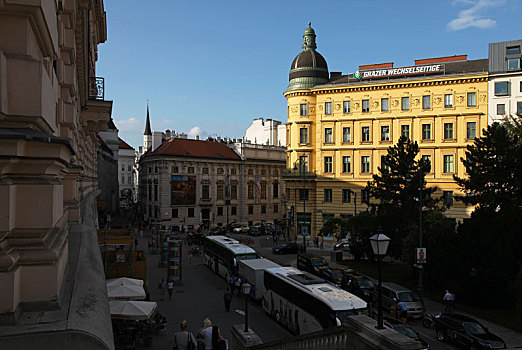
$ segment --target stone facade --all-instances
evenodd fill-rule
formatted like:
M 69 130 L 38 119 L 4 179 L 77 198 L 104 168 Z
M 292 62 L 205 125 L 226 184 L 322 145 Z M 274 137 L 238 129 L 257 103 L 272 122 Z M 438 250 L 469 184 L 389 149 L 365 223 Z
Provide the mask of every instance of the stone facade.
M 284 147 L 286 144 L 286 126 L 279 121 L 270 119 L 257 118 L 259 119 L 254 119 L 250 127 L 246 131 L 245 135 L 244 140 L 256 144 Z
M 119 192 L 119 199 L 125 198 L 124 199 L 129 202 L 134 202 L 136 198 L 135 185 L 135 150 L 123 140 L 119 139 L 118 160 L 118 170 Z

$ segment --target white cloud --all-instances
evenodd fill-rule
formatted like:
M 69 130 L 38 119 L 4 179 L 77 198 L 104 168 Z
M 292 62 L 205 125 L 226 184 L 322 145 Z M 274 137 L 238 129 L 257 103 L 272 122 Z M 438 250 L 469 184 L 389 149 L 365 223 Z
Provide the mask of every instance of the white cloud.
M 500 6 L 505 4 L 506 0 L 457 0 L 453 2 L 453 6 L 462 4 L 470 6 L 470 8 L 460 11 L 455 19 L 454 19 L 447 24 L 447 29 L 454 31 L 465 29 L 471 27 L 475 27 L 483 29 L 494 27 L 496 24 L 496 20 L 489 18 L 485 18 L 482 14 L 491 8 Z
M 190 138 L 194 138 L 199 135 L 199 138 L 202 139 L 206 138 L 209 134 L 198 126 L 193 126 L 188 133 L 188 137 Z
M 134 131 L 136 132 L 145 130 L 145 124 L 143 120 L 139 120 L 133 117 L 130 118 L 126 120 L 114 120 L 114 122 L 117 128 L 121 131 L 133 132 Z

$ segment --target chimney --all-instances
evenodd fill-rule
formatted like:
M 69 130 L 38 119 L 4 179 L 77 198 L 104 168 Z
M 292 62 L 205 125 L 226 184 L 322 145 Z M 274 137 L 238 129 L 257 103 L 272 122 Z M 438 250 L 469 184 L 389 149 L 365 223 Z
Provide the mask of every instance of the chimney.
M 166 140 L 170 140 L 172 137 L 171 131 L 168 129 L 165 131 L 166 139 Z
M 199 135 L 196 135 L 195 138 L 195 140 L 199 140 Z
M 330 72 L 330 79 L 335 78 L 333 77 L 338 77 L 342 75 L 342 72 Z

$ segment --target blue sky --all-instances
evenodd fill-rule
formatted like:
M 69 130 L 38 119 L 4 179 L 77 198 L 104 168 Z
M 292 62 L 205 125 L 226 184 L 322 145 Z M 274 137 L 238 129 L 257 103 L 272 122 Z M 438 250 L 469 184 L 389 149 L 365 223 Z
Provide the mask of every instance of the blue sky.
M 288 74 L 292 60 L 301 50 L 303 33 L 310 20 L 317 36 L 317 50 L 326 58 L 330 71 L 355 72 L 359 65 L 394 61 L 395 67 L 413 65 L 414 59 L 467 54 L 469 59 L 488 58 L 488 42 L 522 39 L 518 23 L 522 12 L 522 0 L 381 1 L 371 0 L 318 1 L 268 0 L 258 1 L 204 0 L 104 0 L 107 16 L 108 40 L 99 46 L 97 76 L 105 77 L 105 98 L 114 102 L 112 115 L 121 137 L 137 149 L 142 142 L 146 113 L 146 101 L 150 100 L 151 128 L 160 131 L 169 129 L 194 135 L 241 138 L 253 119 L 263 117 L 286 122 L 286 101 L 283 94 L 288 85 Z

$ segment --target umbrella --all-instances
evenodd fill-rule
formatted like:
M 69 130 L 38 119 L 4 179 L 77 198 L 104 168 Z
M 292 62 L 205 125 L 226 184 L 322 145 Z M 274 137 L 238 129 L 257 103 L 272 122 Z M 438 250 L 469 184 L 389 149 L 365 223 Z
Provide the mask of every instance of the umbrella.
M 156 302 L 132 301 L 115 300 L 109 302 L 111 318 L 122 319 L 142 320 L 146 320 L 150 318 L 156 309 L 157 306 Z
M 138 285 L 130 285 L 120 284 L 118 285 L 107 285 L 107 289 L 109 300 L 141 300 L 145 299 L 146 295 L 145 291 L 143 287 Z
M 136 285 L 143 286 L 143 280 L 130 278 L 126 277 L 120 277 L 118 278 L 110 279 L 106 281 L 107 285 L 107 286 L 118 285 Z

